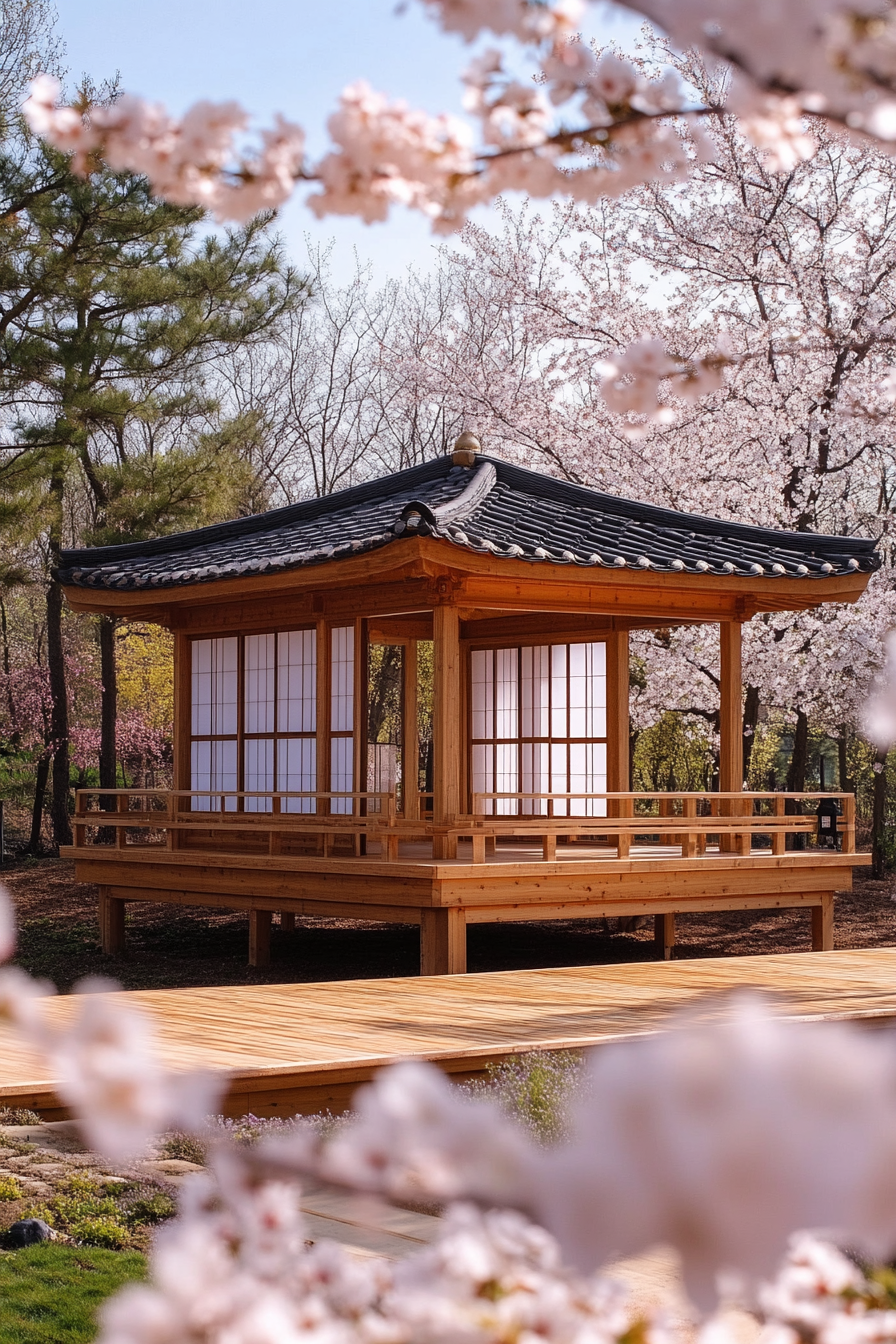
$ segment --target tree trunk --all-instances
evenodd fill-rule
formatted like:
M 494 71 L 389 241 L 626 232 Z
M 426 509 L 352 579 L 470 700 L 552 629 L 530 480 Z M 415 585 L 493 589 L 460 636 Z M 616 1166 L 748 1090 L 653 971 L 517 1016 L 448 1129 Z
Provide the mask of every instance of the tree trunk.
M 793 750 L 789 764 L 785 787 L 787 792 L 801 792 L 805 789 L 808 758 L 808 718 L 804 711 L 798 709 L 794 738 Z
M 26 849 L 26 853 L 36 857 L 41 853 L 42 847 L 41 838 L 43 811 L 50 766 L 50 754 L 46 750 L 39 759 L 37 765 L 29 842 Z
M 885 813 L 887 778 L 886 766 L 888 752 L 884 749 L 878 749 L 872 768 L 874 773 L 872 825 L 872 875 L 877 879 L 883 878 L 886 866 L 885 837 Z
M 101 732 L 99 770 L 100 787 L 114 789 L 117 784 L 117 682 L 116 649 L 116 621 L 114 617 L 104 615 L 99 618 L 99 635 L 101 666 Z
M 847 728 L 845 724 L 841 726 L 840 733 L 837 739 L 839 789 L 843 792 L 855 792 L 854 786 L 848 775 L 848 762 L 847 751 L 848 745 Z
M 63 598 L 61 585 L 52 577 L 47 590 L 47 647 L 51 702 L 52 780 L 51 812 L 54 846 L 69 845 L 72 839 L 69 811 L 70 767 L 69 738 L 69 722 L 62 622 Z
M 758 687 L 748 685 L 745 689 L 745 697 L 743 717 L 743 779 L 748 781 L 756 728 L 758 723 L 760 704 L 760 693 Z

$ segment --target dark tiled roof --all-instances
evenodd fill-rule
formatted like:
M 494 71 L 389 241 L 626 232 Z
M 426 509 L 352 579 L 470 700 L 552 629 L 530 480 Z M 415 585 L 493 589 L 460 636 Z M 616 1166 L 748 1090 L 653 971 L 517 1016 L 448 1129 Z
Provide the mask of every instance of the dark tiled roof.
M 76 586 L 121 589 L 172 587 L 314 565 L 380 548 L 405 535 L 441 537 L 460 549 L 533 563 L 547 561 L 583 567 L 634 568 L 667 572 L 728 574 L 770 579 L 783 576 L 806 578 L 875 570 L 881 562 L 872 540 L 777 531 L 677 512 L 608 495 L 479 455 L 473 467 L 456 466 L 448 457 L 318 499 L 228 523 L 143 543 L 63 552 L 59 573 L 62 583 Z

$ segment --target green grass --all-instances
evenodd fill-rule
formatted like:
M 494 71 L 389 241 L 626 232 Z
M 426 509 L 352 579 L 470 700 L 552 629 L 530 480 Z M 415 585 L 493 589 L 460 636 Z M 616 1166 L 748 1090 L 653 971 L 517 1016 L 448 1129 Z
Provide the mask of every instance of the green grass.
M 127 1282 L 143 1278 L 145 1271 L 145 1258 L 137 1252 L 122 1252 L 44 1244 L 0 1255 L 0 1344 L 80 1344 L 94 1339 L 96 1333 L 95 1314 L 102 1301 Z

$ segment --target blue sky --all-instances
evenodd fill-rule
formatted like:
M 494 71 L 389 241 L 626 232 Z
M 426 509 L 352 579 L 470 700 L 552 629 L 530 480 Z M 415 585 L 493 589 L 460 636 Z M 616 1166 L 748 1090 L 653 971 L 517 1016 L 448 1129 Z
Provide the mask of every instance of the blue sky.
M 262 121 L 278 111 L 305 127 L 312 156 L 325 148 L 325 121 L 343 86 L 362 76 L 378 89 L 432 111 L 459 110 L 459 75 L 470 59 L 470 49 L 459 40 L 442 34 L 414 0 L 407 0 L 404 14 L 393 0 L 233 0 L 57 0 L 60 33 L 67 45 L 67 63 L 73 80 L 88 72 L 96 81 L 119 72 L 126 90 L 159 99 L 178 112 L 198 97 L 236 98 Z M 359 221 L 330 218 L 318 223 L 297 197 L 284 209 L 280 223 L 296 261 L 304 259 L 306 234 L 316 244 L 335 240 L 331 266 L 336 276 L 347 277 L 354 268 L 354 256 L 371 263 L 378 279 L 400 274 L 408 263 L 428 269 L 441 240 L 433 238 L 425 221 L 405 211 L 395 212 L 387 225 L 366 226 Z M 637 27 L 629 16 L 620 17 L 603 5 L 593 6 L 595 28 L 621 41 Z M 478 216 L 486 223 L 490 214 L 483 209 Z

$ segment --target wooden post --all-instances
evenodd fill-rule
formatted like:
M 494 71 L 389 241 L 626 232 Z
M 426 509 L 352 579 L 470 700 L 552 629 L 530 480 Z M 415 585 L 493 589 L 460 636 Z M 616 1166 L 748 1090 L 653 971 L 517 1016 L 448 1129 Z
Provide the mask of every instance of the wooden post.
M 781 855 L 785 853 L 786 847 L 786 831 L 782 828 L 775 830 L 772 834 L 772 853 L 775 855 Z M 774 815 L 777 817 L 784 817 L 785 813 L 785 798 L 781 795 L 777 795 L 774 800 Z
M 366 792 L 368 787 L 368 740 L 369 623 L 366 618 L 356 618 L 354 633 L 353 781 L 352 788 L 356 793 Z M 356 857 L 366 854 L 367 822 L 352 835 L 354 853 Z M 366 817 L 368 812 L 367 799 L 352 799 L 352 814 Z
M 609 792 L 628 792 L 630 788 L 630 643 L 628 630 L 613 630 L 608 634 L 606 642 L 607 700 L 607 788 Z M 631 814 L 631 804 L 624 800 L 610 800 L 608 815 L 623 817 Z M 630 855 L 630 833 L 620 833 L 615 839 L 619 859 L 626 858 Z M 607 837 L 612 844 L 614 837 Z
M 655 915 L 655 944 L 657 951 L 664 960 L 671 960 L 675 943 L 675 914 L 672 912 Z
M 834 894 L 830 892 L 820 893 L 820 905 L 811 907 L 811 921 L 812 947 L 813 951 L 834 951 Z
M 296 924 L 296 917 L 295 912 L 289 911 L 281 911 L 280 916 L 280 928 L 283 933 L 291 933 L 295 932 Z
M 421 957 L 421 976 L 466 973 L 466 922 L 465 911 L 460 907 L 421 909 L 420 939 Z
M 102 952 L 107 955 L 121 955 L 125 948 L 125 900 L 112 896 L 110 887 L 99 886 L 99 921 Z
M 270 939 L 272 919 L 272 912 L 268 910 L 249 910 L 249 966 L 257 968 L 266 968 L 270 963 Z
M 843 826 L 842 851 L 848 853 L 855 853 L 856 832 L 855 827 L 855 794 L 846 794 L 843 799 Z
M 129 805 L 130 795 L 126 793 L 117 794 L 117 812 L 120 814 L 126 814 L 129 810 Z M 115 827 L 116 846 L 122 848 L 126 846 L 127 842 L 127 827 L 120 825 Z
M 459 638 L 459 617 L 457 608 L 446 603 L 434 607 L 433 621 L 434 694 L 433 717 L 433 819 L 435 824 L 452 824 L 460 809 L 461 714 L 461 660 Z M 445 859 L 456 857 L 456 839 L 449 836 L 434 836 L 434 857 Z
M 173 672 L 174 686 L 173 772 L 172 777 L 174 790 L 189 790 L 191 785 L 192 681 L 192 640 L 186 635 L 177 631 L 174 638 Z M 173 802 L 172 815 L 180 811 L 192 811 L 192 799 L 175 798 Z M 169 847 L 176 850 L 181 847 L 182 833 L 176 830 L 169 830 Z
M 416 639 L 410 639 L 404 646 L 401 767 L 403 813 L 406 820 L 419 820 L 419 746 L 418 705 L 418 648 Z
M 318 620 L 316 628 L 316 787 L 318 794 L 327 794 L 330 789 L 331 652 L 330 628 L 325 620 Z M 319 815 L 330 815 L 330 805 L 328 800 L 318 797 L 315 801 L 315 812 Z M 322 832 L 317 836 L 317 848 L 319 853 L 326 857 L 327 847 L 326 834 Z
M 682 836 L 681 843 L 681 854 L 683 858 L 696 858 L 698 853 L 697 842 L 697 837 L 695 833 L 687 833 Z M 697 803 L 695 798 L 684 798 L 682 802 L 682 816 L 696 819 L 697 809 Z
M 743 787 L 742 660 L 742 627 L 739 621 L 720 622 L 720 706 L 719 792 L 740 792 Z M 720 852 L 733 852 L 738 848 L 734 836 L 722 834 L 720 838 Z M 730 802 L 722 810 L 722 815 L 739 815 L 739 805 Z

